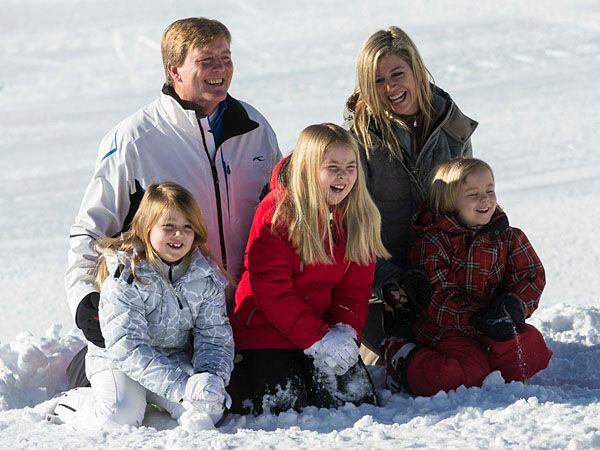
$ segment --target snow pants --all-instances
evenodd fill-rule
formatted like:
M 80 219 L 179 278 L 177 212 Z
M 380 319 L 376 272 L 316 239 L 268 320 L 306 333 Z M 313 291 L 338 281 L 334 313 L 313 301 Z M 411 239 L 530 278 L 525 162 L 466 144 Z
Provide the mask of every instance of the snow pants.
M 488 340 L 484 343 L 471 338 L 459 336 L 443 339 L 434 349 L 422 347 L 411 353 L 406 361 L 400 361 L 405 364 L 407 388 L 412 394 L 420 396 L 431 396 L 441 390 L 446 391 L 453 390 L 462 385 L 467 387 L 480 386 L 487 375 L 493 371 L 499 370 L 506 382 L 526 380 L 547 366 L 553 353 L 547 346 L 541 333 L 532 325 L 525 325 L 517 336 L 508 341 L 500 342 Z
M 73 428 L 82 430 L 91 429 L 110 429 L 119 428 L 125 425 L 140 426 L 143 420 L 147 403 L 153 403 L 164 409 L 176 420 L 180 418 L 185 410 L 179 403 L 175 403 L 148 390 L 119 370 L 104 370 L 93 375 L 90 379 L 92 387 L 84 387 L 71 390 L 59 398 L 55 413 L 64 422 Z
M 232 398 L 231 412 L 238 414 L 251 414 L 258 415 L 264 413 L 276 414 L 292 409 L 300 411 L 307 406 L 331 408 L 340 406 L 348 402 L 358 405 L 364 403 L 376 404 L 375 390 L 367 370 L 361 360 L 341 376 L 321 372 L 314 367 L 312 359 L 299 350 L 262 349 L 240 351 L 236 352 L 235 364 L 230 383 L 227 389 Z

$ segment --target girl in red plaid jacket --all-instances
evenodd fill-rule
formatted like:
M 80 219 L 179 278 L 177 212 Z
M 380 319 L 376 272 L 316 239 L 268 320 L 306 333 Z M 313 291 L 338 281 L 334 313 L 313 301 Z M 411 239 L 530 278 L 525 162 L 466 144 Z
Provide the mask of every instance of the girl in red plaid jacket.
M 524 321 L 536 310 L 545 282 L 544 268 L 526 236 L 520 229 L 509 226 L 507 216 L 497 204 L 493 171 L 487 163 L 474 158 L 459 158 L 442 163 L 437 168 L 429 193 L 429 205 L 418 213 L 413 224 L 417 236 L 410 252 L 412 262 L 428 274 L 433 292 L 431 302 L 414 324 L 416 344 L 401 338 L 390 338 L 384 341 L 382 348 L 389 387 L 408 391 L 415 395 L 430 396 L 441 390 L 448 391 L 461 386 L 479 386 L 490 372 L 499 370 L 505 381 L 524 381 L 547 366 L 552 355 L 539 331 Z

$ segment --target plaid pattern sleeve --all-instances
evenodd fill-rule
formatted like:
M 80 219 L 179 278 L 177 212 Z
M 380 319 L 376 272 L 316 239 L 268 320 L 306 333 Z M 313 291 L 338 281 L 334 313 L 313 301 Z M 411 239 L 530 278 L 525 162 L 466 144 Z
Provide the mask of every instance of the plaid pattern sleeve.
M 429 276 L 433 292 L 432 300 L 427 311 L 428 318 L 442 328 L 457 330 L 466 335 L 472 335 L 476 332 L 470 322 L 470 318 L 478 306 L 466 300 L 462 294 L 452 263 L 452 255 L 450 251 L 452 245 L 445 233 L 434 233 L 428 232 L 419 236 L 411 248 L 411 259 L 414 264 L 424 270 Z
M 537 307 L 543 290 L 545 286 L 545 272 L 542 263 L 525 234 L 519 228 L 511 228 L 511 233 L 506 267 L 505 284 L 508 292 L 523 302 L 526 309 L 526 316 L 530 317 Z

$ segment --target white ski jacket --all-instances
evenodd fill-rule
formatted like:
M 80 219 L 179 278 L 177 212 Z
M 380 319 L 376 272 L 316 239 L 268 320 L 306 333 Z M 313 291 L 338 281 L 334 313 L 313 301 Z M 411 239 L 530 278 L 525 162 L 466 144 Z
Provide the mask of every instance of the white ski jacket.
M 100 295 L 99 312 L 100 324 L 107 348 L 101 348 L 89 343 L 86 358 L 86 373 L 88 378 L 102 370 L 117 369 L 149 390 L 174 402 L 181 401 L 189 375 L 186 369 L 192 369 L 194 373 L 209 372 L 219 376 L 228 384 L 233 367 L 234 345 L 233 336 L 226 311 L 224 290 L 227 282 L 223 274 L 214 262 L 210 261 L 197 249 L 192 254 L 187 271 L 170 283 L 166 277 L 145 261 L 140 261 L 136 268 L 137 280 L 132 276 L 130 265 L 130 256 L 123 252 L 106 254 L 109 275 L 103 283 Z M 185 351 L 193 335 L 193 351 L 191 359 Z
M 148 185 L 155 182 L 172 181 L 184 186 L 194 195 L 204 214 L 209 232 L 208 239 L 209 248 L 235 278 L 240 274 L 245 246 L 255 210 L 264 186 L 269 182 L 271 172 L 281 157 L 275 134 L 266 119 L 254 107 L 228 96 L 222 120 L 221 143 L 217 149 L 207 116 L 200 119 L 193 110 L 184 109 L 176 99 L 162 92 L 160 98 L 121 122 L 102 139 L 94 174 L 85 192 L 78 214 L 70 231 L 70 247 L 65 281 L 69 305 L 74 318 L 79 303 L 86 295 L 97 290 L 92 281 L 98 255 L 94 247 L 96 239 L 117 234 L 128 226 Z

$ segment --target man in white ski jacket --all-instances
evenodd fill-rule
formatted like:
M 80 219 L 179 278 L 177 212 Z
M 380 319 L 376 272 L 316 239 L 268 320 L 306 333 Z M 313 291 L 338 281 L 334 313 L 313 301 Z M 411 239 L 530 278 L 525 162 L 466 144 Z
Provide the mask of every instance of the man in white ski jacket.
M 273 168 L 281 157 L 275 134 L 267 121 L 255 108 L 227 94 L 234 70 L 230 50 L 231 34 L 221 22 L 204 18 L 189 18 L 175 21 L 164 31 L 161 46 L 166 82 L 159 98 L 118 124 L 101 141 L 94 174 L 85 192 L 78 215 L 70 231 L 70 248 L 65 281 L 69 306 L 77 324 L 89 341 L 103 347 L 104 343 L 97 316 L 99 294 L 94 282 L 97 254 L 94 245 L 98 238 L 117 235 L 128 227 L 145 189 L 149 184 L 162 181 L 173 181 L 188 189 L 197 200 L 205 216 L 209 232 L 208 243 L 213 254 L 235 278 L 240 274 L 245 246 L 255 210 Z M 81 368 L 70 367 L 71 385 L 81 384 L 72 377 L 80 377 Z

